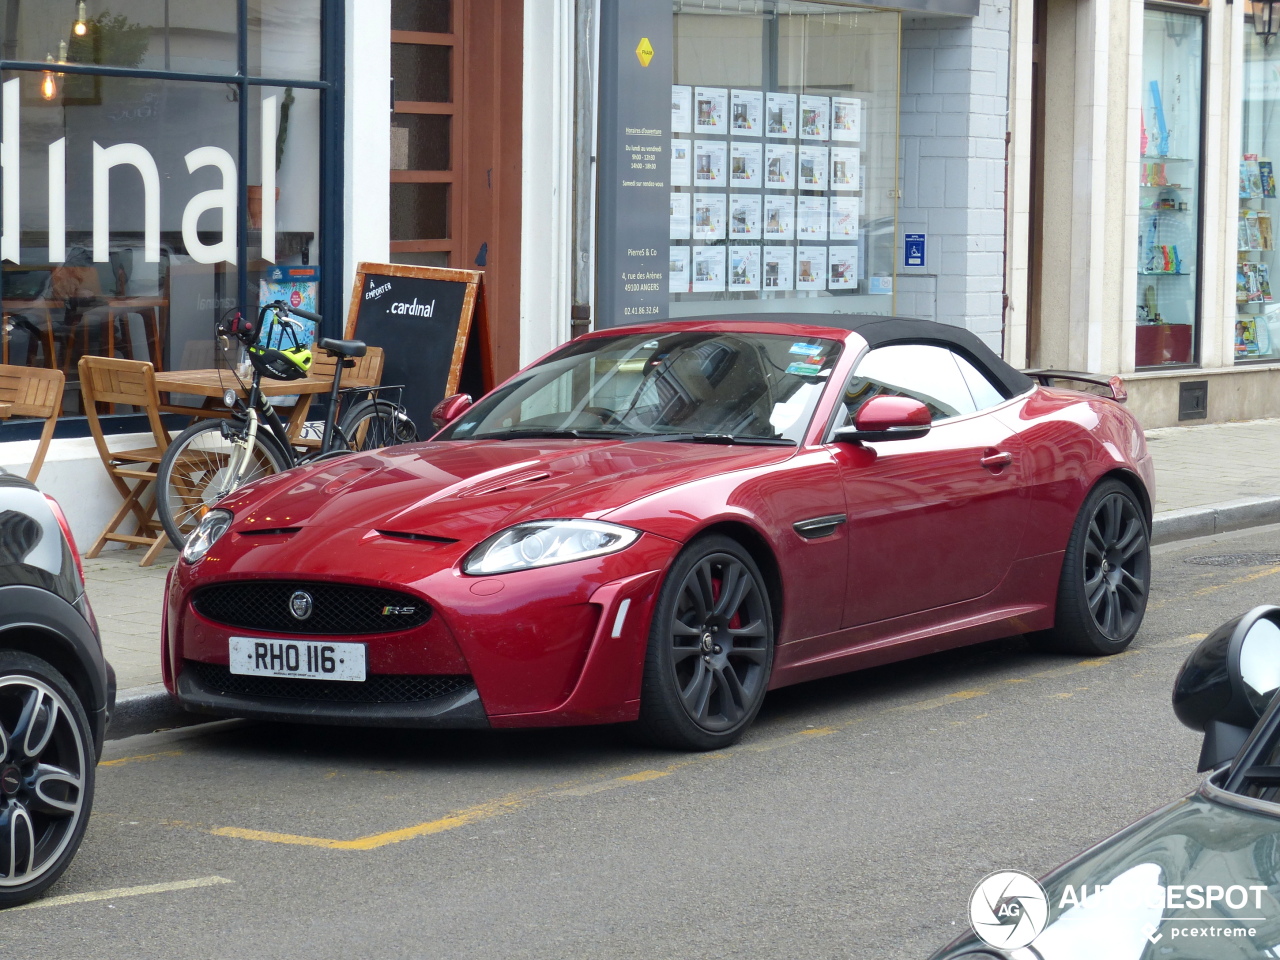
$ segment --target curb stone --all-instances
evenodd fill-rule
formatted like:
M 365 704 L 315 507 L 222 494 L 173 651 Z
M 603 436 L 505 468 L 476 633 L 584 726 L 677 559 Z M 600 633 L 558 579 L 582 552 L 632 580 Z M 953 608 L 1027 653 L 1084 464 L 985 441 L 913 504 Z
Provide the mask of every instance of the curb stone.
M 161 683 L 122 691 L 117 697 L 115 708 L 105 735 L 106 740 L 116 740 L 164 729 L 209 722 L 212 718 L 189 713 L 175 704 Z

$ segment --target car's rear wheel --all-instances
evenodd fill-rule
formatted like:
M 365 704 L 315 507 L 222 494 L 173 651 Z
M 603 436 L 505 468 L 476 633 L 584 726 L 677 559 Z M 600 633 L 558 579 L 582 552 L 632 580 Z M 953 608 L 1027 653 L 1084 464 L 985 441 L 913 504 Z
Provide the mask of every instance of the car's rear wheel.
M 653 617 L 645 665 L 638 733 L 647 742 L 678 749 L 707 750 L 727 746 L 737 741 L 756 716 L 767 690 L 774 655 L 774 629 L 767 589 L 759 569 L 749 553 L 737 541 L 719 534 L 693 541 L 677 559 L 663 585 Z
M 1038 638 L 1047 646 L 1067 652 L 1106 656 L 1123 651 L 1136 636 L 1144 617 L 1150 585 L 1150 528 L 1141 504 L 1127 485 L 1113 478 L 1100 482 L 1087 497 L 1076 520 L 1066 549 L 1059 587 L 1054 628 Z
M 84 707 L 64 677 L 44 660 L 12 651 L 0 651 L 0 907 L 12 906 L 35 898 L 53 884 L 71 861 L 83 837 L 92 802 L 95 769 L 91 733 Z

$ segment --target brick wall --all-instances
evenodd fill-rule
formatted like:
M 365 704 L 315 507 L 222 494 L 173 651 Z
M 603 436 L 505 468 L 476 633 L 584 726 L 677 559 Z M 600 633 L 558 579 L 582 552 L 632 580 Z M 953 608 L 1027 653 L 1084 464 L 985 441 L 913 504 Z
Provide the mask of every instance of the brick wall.
M 1010 0 L 983 0 L 978 18 L 904 17 L 902 27 L 899 220 L 898 225 L 898 313 L 961 325 L 977 333 L 997 352 L 1001 345 L 1004 230 L 1004 163 L 1007 120 L 1010 35 Z M 906 233 L 928 234 L 927 261 L 923 268 L 902 267 L 901 237 Z

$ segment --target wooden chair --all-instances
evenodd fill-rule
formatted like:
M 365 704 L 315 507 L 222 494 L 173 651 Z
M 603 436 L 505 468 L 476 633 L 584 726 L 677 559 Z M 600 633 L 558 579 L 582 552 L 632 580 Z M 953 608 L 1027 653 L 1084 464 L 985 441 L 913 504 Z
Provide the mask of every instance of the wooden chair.
M 373 387 L 380 384 L 384 363 L 384 353 L 381 347 L 369 346 L 365 355 L 354 359 L 354 367 L 343 369 L 342 387 Z M 317 347 L 309 375 L 318 378 L 331 378 L 335 375 L 339 358 L 331 356 L 325 351 Z M 304 420 L 299 425 L 298 435 L 290 437 L 294 446 L 306 448 L 319 448 L 322 438 L 300 435 L 306 424 Z M 303 397 L 302 402 L 309 402 L 313 397 Z
M 78 365 L 83 406 L 97 449 L 112 482 L 122 497 L 123 503 L 85 557 L 95 558 L 108 541 L 126 543 L 130 549 L 136 546 L 149 547 L 139 565 L 149 566 L 168 541 L 159 521 L 155 519 L 155 480 L 159 463 L 171 439 L 159 416 L 164 408 L 160 403 L 154 378 L 154 369 L 149 362 L 83 355 Z M 154 443 L 150 446 L 114 452 L 108 447 L 97 409 L 97 404 L 120 404 L 136 406 L 146 414 Z M 133 534 L 120 533 L 119 529 L 132 516 L 138 527 Z M 143 497 L 149 492 L 150 496 L 144 506 Z
M 40 437 L 36 453 L 26 477 L 28 481 L 35 482 L 43 464 L 61 408 L 65 377 L 61 371 L 12 365 L 0 365 L 0 419 L 6 419 L 10 416 L 41 417 L 46 421 Z

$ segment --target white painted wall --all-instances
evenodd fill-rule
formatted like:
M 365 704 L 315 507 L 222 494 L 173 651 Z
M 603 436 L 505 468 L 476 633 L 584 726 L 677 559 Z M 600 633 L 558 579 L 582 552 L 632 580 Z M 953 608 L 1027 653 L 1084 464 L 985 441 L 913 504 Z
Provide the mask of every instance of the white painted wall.
M 390 91 L 390 0 L 346 0 L 346 74 L 344 199 L 345 203 L 345 263 L 344 290 L 350 290 L 354 280 L 355 264 L 361 260 L 385 262 L 389 259 Z
M 523 115 L 521 213 L 520 364 L 526 364 L 568 339 L 570 332 L 570 312 L 572 289 L 572 164 L 575 42 L 573 0 L 525 0 L 524 15 Z

